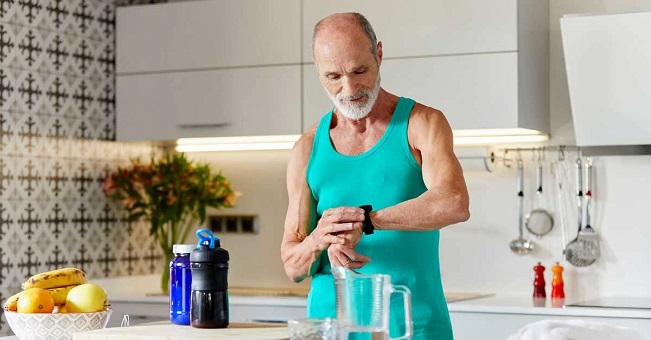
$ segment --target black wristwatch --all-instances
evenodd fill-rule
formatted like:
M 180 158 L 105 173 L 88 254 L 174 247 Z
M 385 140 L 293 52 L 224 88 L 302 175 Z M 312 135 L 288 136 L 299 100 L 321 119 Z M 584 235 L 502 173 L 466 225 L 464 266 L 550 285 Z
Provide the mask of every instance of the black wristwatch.
M 371 221 L 370 217 L 370 213 L 372 210 L 372 206 L 370 205 L 363 205 L 359 207 L 363 209 L 364 209 L 364 215 L 365 217 L 363 222 L 362 223 L 362 229 L 364 234 L 369 235 L 374 233 L 374 227 Z

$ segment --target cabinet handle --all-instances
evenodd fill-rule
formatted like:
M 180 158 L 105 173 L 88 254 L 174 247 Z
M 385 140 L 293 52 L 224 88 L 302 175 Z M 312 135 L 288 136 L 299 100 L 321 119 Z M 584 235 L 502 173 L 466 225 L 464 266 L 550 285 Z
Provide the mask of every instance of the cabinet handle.
M 229 126 L 232 125 L 229 123 L 210 123 L 206 124 L 180 124 L 177 126 L 183 129 L 188 129 L 207 128 L 217 128 Z

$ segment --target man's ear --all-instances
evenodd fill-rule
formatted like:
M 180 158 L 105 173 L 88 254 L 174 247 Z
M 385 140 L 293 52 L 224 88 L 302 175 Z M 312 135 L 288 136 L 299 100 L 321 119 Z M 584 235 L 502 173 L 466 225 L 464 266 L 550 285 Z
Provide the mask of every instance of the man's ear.
M 377 45 L 377 49 L 378 65 L 381 64 L 383 56 L 382 47 L 382 43 L 380 40 Z

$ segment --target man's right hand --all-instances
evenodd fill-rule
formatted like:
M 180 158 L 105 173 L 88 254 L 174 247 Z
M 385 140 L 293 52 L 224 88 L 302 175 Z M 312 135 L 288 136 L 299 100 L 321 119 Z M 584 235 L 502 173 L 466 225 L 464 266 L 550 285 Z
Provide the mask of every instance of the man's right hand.
M 361 230 L 361 224 L 364 220 L 364 210 L 357 207 L 339 207 L 330 209 L 324 211 L 316 227 L 309 236 L 314 246 L 315 250 L 322 251 L 327 249 L 331 244 L 336 245 L 345 245 L 352 247 L 360 240 L 356 237 L 351 237 L 357 229 Z M 345 235 L 337 236 L 340 232 L 346 232 Z M 352 242 L 355 244 L 349 244 Z

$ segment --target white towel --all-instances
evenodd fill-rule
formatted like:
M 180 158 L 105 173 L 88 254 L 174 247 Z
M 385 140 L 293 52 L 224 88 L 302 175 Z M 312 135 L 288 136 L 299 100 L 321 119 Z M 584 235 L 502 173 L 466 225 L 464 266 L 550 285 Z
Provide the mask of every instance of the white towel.
M 544 320 L 525 325 L 515 333 L 509 336 L 508 340 L 606 340 L 643 340 L 642 336 L 635 331 L 627 327 L 617 326 L 599 322 L 584 320 L 569 320 L 565 321 L 559 320 Z

